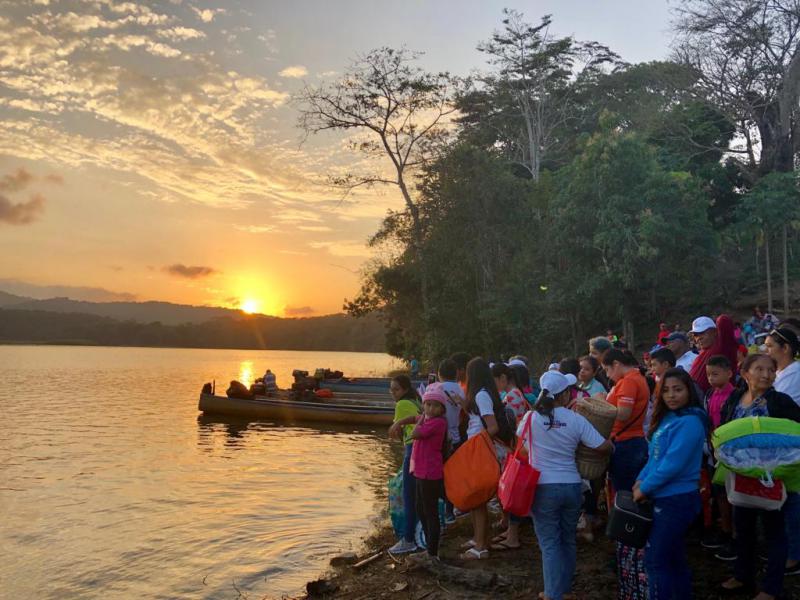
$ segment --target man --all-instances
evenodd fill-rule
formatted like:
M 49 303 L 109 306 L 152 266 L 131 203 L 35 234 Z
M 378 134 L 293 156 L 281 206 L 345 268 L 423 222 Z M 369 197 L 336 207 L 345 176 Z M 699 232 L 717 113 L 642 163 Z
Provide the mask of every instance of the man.
M 690 372 L 693 364 L 698 354 L 690 349 L 688 336 L 683 332 L 677 331 L 668 335 L 665 339 L 666 343 L 666 347 L 670 349 L 675 356 L 676 360 L 676 367 L 684 369 L 686 372 Z
M 715 321 L 709 317 L 705 316 L 701 316 L 693 320 L 691 333 L 695 340 L 696 345 L 701 351 L 711 348 L 717 340 L 717 327 Z

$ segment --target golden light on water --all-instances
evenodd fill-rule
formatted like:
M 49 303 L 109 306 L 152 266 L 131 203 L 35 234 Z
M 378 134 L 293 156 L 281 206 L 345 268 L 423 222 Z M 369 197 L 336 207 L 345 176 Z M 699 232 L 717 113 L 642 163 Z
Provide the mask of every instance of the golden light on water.
M 253 380 L 253 361 L 243 361 L 240 366 L 238 380 L 246 386 L 249 387 Z

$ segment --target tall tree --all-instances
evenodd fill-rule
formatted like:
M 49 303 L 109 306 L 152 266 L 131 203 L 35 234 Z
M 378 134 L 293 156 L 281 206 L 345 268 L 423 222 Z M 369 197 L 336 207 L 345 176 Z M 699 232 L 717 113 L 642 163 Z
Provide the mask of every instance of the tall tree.
M 308 135 L 330 130 L 367 134 L 353 141 L 353 148 L 370 157 L 388 160 L 389 173 L 350 173 L 331 182 L 348 189 L 379 184 L 396 186 L 402 195 L 411 221 L 412 250 L 421 259 L 423 232 L 418 203 L 413 191 L 413 179 L 420 169 L 432 161 L 448 137 L 450 116 L 455 110 L 452 103 L 454 79 L 446 73 L 429 74 L 414 64 L 420 55 L 409 50 L 384 47 L 372 51 L 358 58 L 339 81 L 329 85 L 307 86 L 293 99 L 299 110 L 299 125 Z M 424 315 L 428 313 L 428 280 L 423 260 L 417 260 L 421 270 L 421 292 Z

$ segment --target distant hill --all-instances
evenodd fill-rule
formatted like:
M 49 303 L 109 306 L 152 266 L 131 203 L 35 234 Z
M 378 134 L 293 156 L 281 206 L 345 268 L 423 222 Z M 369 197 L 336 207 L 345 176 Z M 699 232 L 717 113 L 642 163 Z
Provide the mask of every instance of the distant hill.
M 6 307 L 10 306 L 19 305 L 32 301 L 33 299 L 25 297 L 14 295 L 6 292 L 0 291 L 0 307 Z
M 307 318 L 285 319 L 260 315 L 244 315 L 237 311 L 227 311 L 236 315 L 213 318 L 204 322 L 186 322 L 176 325 L 169 325 L 159 321 L 141 322 L 132 319 L 124 320 L 84 313 L 20 309 L 16 305 L 9 307 L 0 307 L 0 343 L 69 344 L 164 347 L 260 349 L 354 351 L 385 352 L 385 329 L 383 324 L 374 314 L 357 320 L 344 314 Z

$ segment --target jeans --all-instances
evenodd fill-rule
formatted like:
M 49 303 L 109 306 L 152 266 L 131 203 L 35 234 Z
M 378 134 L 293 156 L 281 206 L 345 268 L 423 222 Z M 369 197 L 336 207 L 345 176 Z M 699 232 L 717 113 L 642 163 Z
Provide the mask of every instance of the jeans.
M 408 542 L 414 542 L 417 522 L 418 520 L 416 508 L 416 479 L 410 472 L 410 463 L 413 444 L 407 444 L 405 448 L 403 464 L 403 504 L 405 515 L 404 539 Z
M 631 491 L 638 475 L 647 462 L 648 456 L 648 446 L 644 436 L 615 443 L 615 450 L 610 460 L 609 471 L 609 477 L 615 491 L 625 490 Z
M 757 518 L 761 516 L 765 537 L 768 560 L 761 591 L 777 597 L 782 593 L 785 566 L 788 550 L 788 544 L 783 510 L 773 511 L 738 507 L 734 507 L 733 511 L 736 540 L 737 559 L 734 565 L 734 575 L 737 580 L 746 584 L 755 584 L 757 532 Z
M 783 507 L 785 523 L 786 533 L 788 540 L 788 559 L 792 561 L 800 561 L 800 493 L 790 491 L 787 495 L 787 499 Z
M 692 492 L 654 499 L 654 515 L 652 528 L 645 549 L 645 565 L 648 578 L 649 600 L 687 600 L 691 598 L 691 573 L 686 559 L 685 534 L 701 510 L 701 500 L 699 491 Z
M 438 507 L 438 501 L 444 494 L 443 479 L 434 480 L 416 479 L 416 510 L 424 530 L 428 554 L 432 556 L 438 556 L 438 551 L 440 536 L 440 525 Z
M 572 586 L 576 567 L 576 531 L 582 503 L 581 483 L 573 484 L 541 484 L 537 486 L 532 511 L 535 531 L 542 557 L 545 595 L 553 600 L 562 600 L 564 594 L 569 592 Z

